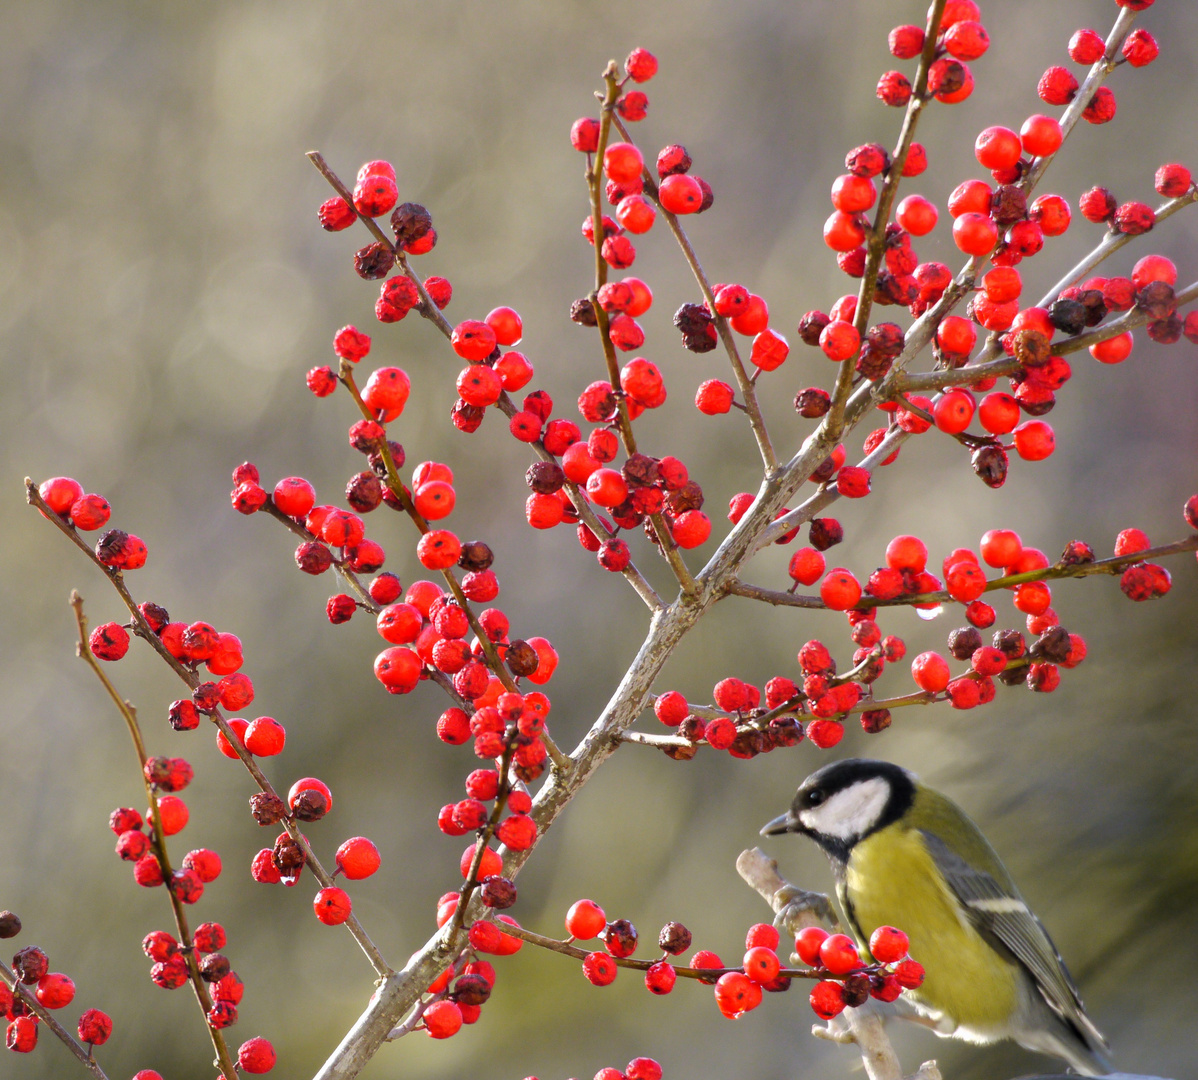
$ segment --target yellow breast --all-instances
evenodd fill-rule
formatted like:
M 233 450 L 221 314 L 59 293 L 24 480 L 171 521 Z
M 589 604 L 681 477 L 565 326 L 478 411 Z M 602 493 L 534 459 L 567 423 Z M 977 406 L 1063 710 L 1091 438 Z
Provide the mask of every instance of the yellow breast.
M 911 956 L 926 968 L 925 982 L 918 991 L 908 992 L 915 1002 L 972 1030 L 977 1037 L 1001 1028 L 1015 1009 L 1018 969 L 995 952 L 968 922 L 925 847 L 920 833 L 897 822 L 855 845 L 847 866 L 845 886 L 857 925 L 866 938 L 880 925 L 892 925 L 909 934 Z

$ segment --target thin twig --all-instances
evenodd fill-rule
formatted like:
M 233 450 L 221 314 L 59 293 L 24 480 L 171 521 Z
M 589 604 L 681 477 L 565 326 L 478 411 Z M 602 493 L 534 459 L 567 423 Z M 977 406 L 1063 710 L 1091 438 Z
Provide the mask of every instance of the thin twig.
M 98 1080 L 109 1080 L 103 1070 L 86 1048 L 57 1021 L 52 1012 L 38 1002 L 35 995 L 26 990 L 14 971 L 0 961 L 0 980 L 9 986 L 13 993 L 67 1048 L 78 1061 Z
M 147 641 L 182 681 L 194 692 L 201 682 L 195 671 L 185 666 L 168 651 L 157 634 L 152 629 L 129 592 L 120 571 L 112 570 L 100 563 L 94 552 L 80 539 L 75 529 L 45 503 L 31 479 L 25 478 L 27 501 L 42 512 L 43 516 L 58 528 L 99 567 L 124 602 L 133 622 L 135 634 Z M 211 712 L 211 718 L 248 770 L 261 791 L 277 798 L 277 793 L 218 709 Z M 344 924 L 380 976 L 390 973 L 390 968 L 356 916 L 351 913 Z M 304 850 L 307 863 L 322 886 L 328 887 L 334 882 L 293 820 L 284 819 L 282 823 L 289 834 Z
M 171 865 L 166 845 L 157 791 L 146 772 L 147 755 L 134 707 L 122 698 L 100 666 L 90 647 L 82 597 L 72 590 L 70 603 L 75 615 L 79 638 L 76 648 L 77 655 L 87 663 L 116 706 L 125 723 L 133 744 L 138 763 L 138 769 L 152 815 L 150 837 L 166 889 L 193 990 L 222 1073 L 226 1080 L 238 1080 L 237 1067 L 225 1041 L 222 1030 L 211 1023 L 209 1017 L 213 1004 L 207 985 L 200 972 L 195 951 L 190 948 L 192 937 L 182 900 L 176 893 Z
M 885 254 L 887 226 L 919 119 L 930 97 L 928 90 L 928 76 L 930 67 L 936 57 L 940 23 L 947 0 L 934 0 L 928 15 L 924 43 L 911 96 L 908 102 L 897 146 L 879 196 L 872 229 L 869 236 L 866 262 L 859 291 L 854 322 L 861 341 L 865 341 L 877 281 Z M 844 412 L 852 387 L 858 351 L 840 364 L 829 410 L 823 423 L 829 431 L 839 434 L 843 426 Z
M 902 1068 L 877 1014 L 865 1009 L 846 1008 L 843 1014 L 853 1041 L 858 1045 L 869 1080 L 902 1080 Z M 742 879 L 760 895 L 777 915 L 786 910 L 793 896 L 801 891 L 778 875 L 776 862 L 756 848 L 744 852 L 738 857 L 736 865 Z M 787 926 L 790 932 L 795 933 L 797 929 Z
M 748 376 L 727 319 L 717 312 L 712 286 L 686 233 L 676 215 L 662 206 L 657 182 L 647 164 L 643 170 L 644 188 L 659 210 L 679 245 L 706 302 L 727 355 L 745 404 L 732 402 L 748 414 L 750 422 L 767 475 L 777 469 L 777 459 L 756 394 L 755 379 Z M 633 139 L 617 115 L 611 118 L 626 142 L 632 143 Z
M 447 339 L 451 338 L 453 328 L 442 315 L 428 293 L 423 281 L 407 262 L 405 253 L 386 236 L 373 219 L 358 214 L 360 219 L 377 239 L 388 247 L 408 278 L 415 284 L 422 299 L 419 310 L 421 315 L 433 322 Z M 663 607 L 661 600 L 635 565 L 631 561 L 622 573 L 652 612 Z M 352 206 L 352 194 L 318 151 L 311 151 L 306 155 L 330 185 Z M 581 518 L 597 537 L 604 531 L 592 507 L 578 492 L 576 485 L 567 484 L 572 500 Z M 518 410 L 505 391 L 501 395 L 496 407 L 510 419 Z M 531 447 L 540 459 L 549 462 L 556 462 L 556 458 L 545 449 L 542 441 L 538 440 Z

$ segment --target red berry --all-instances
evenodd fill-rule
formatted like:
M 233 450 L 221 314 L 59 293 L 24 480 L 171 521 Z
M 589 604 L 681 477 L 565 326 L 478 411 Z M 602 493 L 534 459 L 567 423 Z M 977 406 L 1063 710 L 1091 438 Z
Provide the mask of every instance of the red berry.
M 1034 114 L 1023 123 L 1020 132 L 1023 151 L 1034 157 L 1044 157 L 1055 153 L 1062 145 L 1063 135 L 1059 122 L 1053 118 L 1040 114 Z
M 829 359 L 838 362 L 846 360 L 856 353 L 860 345 L 860 336 L 854 325 L 850 322 L 843 320 L 835 320 L 828 323 L 820 333 L 819 342 L 821 348 Z
M 902 228 L 914 236 L 923 236 L 932 231 L 938 221 L 938 213 L 934 204 L 921 195 L 909 195 L 900 202 L 896 212 L 896 219 Z
M 282 725 L 270 717 L 260 717 L 250 722 L 242 737 L 247 750 L 256 756 L 272 756 L 281 752 L 285 745 L 286 733 Z
M 618 968 L 613 957 L 601 952 L 592 952 L 583 959 L 583 974 L 593 985 L 600 986 L 610 985 L 615 979 L 618 972 Z
M 372 174 L 360 179 L 355 186 L 353 193 L 354 206 L 360 214 L 369 217 L 377 217 L 387 213 L 394 207 L 398 199 L 398 193 L 394 177 L 383 174 Z
M 276 1053 L 271 1043 L 263 1037 L 253 1037 L 239 1047 L 237 1061 L 239 1068 L 248 1073 L 255 1074 L 260 1074 L 268 1072 L 273 1068 L 276 1062 Z
M 855 215 L 836 210 L 827 219 L 823 228 L 823 237 L 826 245 L 833 250 L 839 252 L 850 252 L 862 245 L 864 238 L 864 229 Z
M 648 81 L 655 75 L 658 69 L 658 62 L 656 57 L 645 48 L 634 48 L 625 61 L 625 70 L 634 82 L 641 83 Z
M 990 254 L 998 240 L 998 228 L 987 215 L 975 212 L 963 212 L 954 220 L 953 235 L 954 242 L 962 252 L 975 256 Z
M 975 156 L 983 167 L 993 170 L 1009 169 L 1019 162 L 1022 152 L 1020 137 L 1013 130 L 996 125 L 984 129 L 977 137 L 974 148 Z
M 39 1003 L 46 1008 L 52 1010 L 62 1008 L 69 1004 L 73 1000 L 75 993 L 75 983 L 70 977 L 61 973 L 46 973 L 39 978 L 36 984 L 35 995 Z
M 1148 536 L 1141 530 L 1137 528 L 1129 528 L 1123 530 L 1117 535 L 1114 547 L 1114 555 L 1118 557 L 1145 551 L 1151 548 L 1151 543 Z
M 600 124 L 597 119 L 584 117 L 577 120 L 573 123 L 570 133 L 570 140 L 573 147 L 578 151 L 588 153 L 593 152 L 597 149 L 600 132 Z
M 677 977 L 674 967 L 666 961 L 662 960 L 650 966 L 645 972 L 645 985 L 652 993 L 663 995 L 671 992 L 674 987 Z
M 381 857 L 375 844 L 366 837 L 353 837 L 342 843 L 336 853 L 336 864 L 347 879 L 356 880 L 368 877 L 377 871 L 381 863 Z
M 731 1019 L 736 1019 L 759 1005 L 762 999 L 762 988 L 741 972 L 729 972 L 719 977 L 715 987 L 715 996 L 718 1007 L 723 1015 Z
M 820 587 L 820 596 L 826 606 L 833 610 L 846 610 L 854 606 L 860 600 L 862 591 L 859 582 L 849 571 L 843 568 L 835 568 L 828 573 Z
M 825 567 L 825 557 L 813 548 L 805 547 L 794 552 L 788 566 L 788 573 L 793 579 L 806 586 L 812 585 L 823 575 Z
M 605 929 L 607 921 L 603 909 L 589 900 L 578 900 L 568 910 L 565 920 L 566 931 L 574 938 L 582 940 L 589 940 L 598 936 Z
M 912 662 L 911 668 L 914 681 L 924 691 L 934 693 L 942 692 L 948 685 L 950 674 L 948 663 L 939 654 L 930 651 L 919 654 Z
M 1042 460 L 1052 454 L 1055 447 L 1055 435 L 1050 425 L 1043 421 L 1031 420 L 1018 425 L 1014 431 L 1015 448 L 1022 459 L 1032 461 Z
M 1092 356 L 1100 362 L 1110 364 L 1122 362 L 1130 355 L 1134 344 L 1134 339 L 1131 330 L 1123 333 L 1090 346 L 1089 350 Z
M 974 397 L 968 391 L 956 389 L 939 396 L 933 404 L 933 414 L 938 428 L 949 434 L 957 434 L 965 430 L 971 423 L 975 409 Z
M 862 962 L 855 944 L 846 934 L 832 934 L 823 940 L 820 946 L 819 959 L 823 967 L 835 974 L 845 974 L 861 966 Z
M 870 937 L 869 948 L 870 953 L 877 962 L 887 964 L 898 962 L 906 956 L 909 949 L 909 940 L 907 935 L 902 931 L 890 926 L 881 926 L 874 930 Z
M 991 567 L 1013 567 L 1023 552 L 1023 546 L 1019 535 L 1011 530 L 996 529 L 987 531 L 981 538 L 979 549 L 983 560 Z
M 339 925 L 345 922 L 352 910 L 352 903 L 348 894 L 343 890 L 337 887 L 327 887 L 321 889 L 317 894 L 314 900 L 313 905 L 317 918 L 326 925 Z
M 1075 62 L 1081 64 L 1092 64 L 1103 57 L 1105 50 L 1105 43 L 1102 37 L 1094 31 L 1089 29 L 1080 29 L 1073 34 L 1068 44 L 1068 51 L 1071 59 Z
M 816 982 L 810 993 L 809 1002 L 814 1012 L 822 1019 L 829 1020 L 841 1013 L 845 1009 L 844 991 L 840 983 L 827 980 Z
M 1012 395 L 1002 392 L 994 392 L 984 398 L 978 407 L 978 417 L 982 427 L 992 434 L 1006 434 L 1013 430 L 1018 423 L 1021 412 L 1017 401 Z
M 696 213 L 702 206 L 704 194 L 698 179 L 688 174 L 675 173 L 664 178 L 661 182 L 659 190 L 659 199 L 663 209 L 677 215 Z

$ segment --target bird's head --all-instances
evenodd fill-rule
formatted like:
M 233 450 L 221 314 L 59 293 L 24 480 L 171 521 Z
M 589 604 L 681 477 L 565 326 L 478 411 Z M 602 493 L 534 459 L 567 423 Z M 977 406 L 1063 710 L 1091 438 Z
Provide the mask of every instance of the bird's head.
M 791 832 L 801 833 L 814 840 L 834 858 L 845 861 L 853 846 L 865 837 L 902 817 L 910 807 L 915 795 L 915 777 L 906 770 L 890 763 L 863 759 L 848 759 L 825 766 L 809 776 L 800 786 L 789 810 L 762 827 L 761 835 L 768 836 Z

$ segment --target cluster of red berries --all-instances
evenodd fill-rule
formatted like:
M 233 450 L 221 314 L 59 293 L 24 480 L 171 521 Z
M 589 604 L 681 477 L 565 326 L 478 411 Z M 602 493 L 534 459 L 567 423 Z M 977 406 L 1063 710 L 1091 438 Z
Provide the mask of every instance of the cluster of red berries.
M 796 974 L 820 979 L 810 996 L 813 1009 L 823 1018 L 833 1017 L 847 1005 L 861 1005 L 870 996 L 893 1002 L 905 988 L 914 989 L 923 983 L 923 967 L 907 956 L 908 936 L 892 927 L 880 927 L 870 939 L 871 958 L 863 959 L 850 938 L 813 927 L 801 931 L 795 943 L 800 960 L 813 970 L 798 972 L 787 970 L 777 952 L 781 937 L 774 926 L 762 923 L 749 927 L 742 964 L 730 969 L 712 950 L 697 950 L 688 962 L 691 973 L 711 971 L 711 976 L 699 975 L 700 980 L 713 984 L 716 1005 L 727 1018 L 735 1019 L 760 1005 L 764 992 L 786 992 Z M 617 960 L 632 957 L 639 943 L 636 928 L 627 920 L 608 921 L 603 909 L 590 900 L 579 900 L 571 906 L 564 921 L 571 941 L 602 939 L 605 950 L 588 953 L 583 960 L 583 975 L 595 986 L 611 985 L 619 970 Z M 681 923 L 666 923 L 657 940 L 663 956 L 646 967 L 644 977 L 646 988 L 658 995 L 670 993 L 677 980 L 677 969 L 670 959 L 690 949 L 693 936 Z
M 479 954 L 497 956 L 512 955 L 525 944 L 521 939 L 501 931 L 498 924 L 518 927 L 518 923 L 508 915 L 496 915 L 495 921 L 479 920 L 469 926 L 469 948 L 430 985 L 421 1016 L 423 1026 L 432 1038 L 447 1038 L 457 1033 L 463 1025 L 477 1022 L 483 1005 L 490 997 L 496 978 L 495 967 Z M 516 900 L 515 884 L 499 875 L 501 864 L 497 854 L 489 848 L 485 850 L 479 875 L 483 900 L 491 909 L 508 907 Z M 456 912 L 461 899 L 460 892 L 450 891 L 438 899 L 436 918 L 438 927 L 444 926 Z M 462 876 L 466 877 L 476 850 L 471 846 L 464 852 L 461 862 Z
M 145 888 L 166 884 L 163 868 L 153 848 L 152 836 L 155 830 L 162 839 L 182 831 L 189 821 L 189 811 L 184 801 L 176 795 L 161 793 L 181 791 L 192 779 L 192 767 L 182 758 L 153 757 L 147 760 L 144 769 L 146 778 L 155 790 L 156 815 L 152 806 L 144 817 L 134 808 L 117 808 L 109 817 L 110 827 L 117 836 L 116 853 L 124 860 L 132 862 L 134 881 Z M 220 856 L 210 849 L 200 848 L 189 852 L 183 859 L 180 868 L 172 872 L 169 887 L 182 903 L 195 904 L 203 894 L 205 886 L 220 875 L 222 867 Z M 143 831 L 143 824 L 150 832 Z
M 0 1015 L 8 1021 L 5 1043 L 9 1050 L 22 1053 L 31 1052 L 37 1044 L 41 1018 L 28 1004 L 17 988 L 29 987 L 38 1005 L 47 1010 L 58 1010 L 73 1002 L 76 990 L 74 981 L 66 974 L 50 971 L 47 953 L 35 946 L 25 946 L 12 957 L 12 972 L 17 983 L 12 987 L 0 979 Z M 84 1011 L 77 1025 L 78 1038 L 89 1047 L 103 1045 L 112 1034 L 112 1021 L 104 1012 L 95 1008 Z M 12 911 L 0 911 L 0 941 L 17 937 L 22 927 L 21 920 Z
M 866 597 L 886 603 L 908 598 L 914 608 L 938 614 L 942 602 L 914 598 L 943 591 L 963 606 L 969 626 L 953 631 L 947 641 L 952 658 L 970 662 L 970 670 L 954 679 L 947 659 L 935 651 L 923 652 L 912 660 L 911 675 L 919 690 L 947 699 L 955 709 L 968 709 L 994 700 L 996 677 L 1010 686 L 1023 681 L 1031 690 L 1050 692 L 1060 684 L 1059 667 L 1074 668 L 1086 657 L 1085 639 L 1062 628 L 1046 580 L 1029 580 L 1008 585 L 1015 609 L 1026 616 L 1027 633 L 1036 639 L 1029 644 L 1020 630 L 996 630 L 991 645 L 984 645 L 979 631 L 992 627 L 998 618 L 994 607 L 980 599 L 992 583 L 982 565 L 999 569 L 1002 579 L 1047 570 L 1053 565 L 1042 550 L 1025 546 L 1015 531 L 995 528 L 982 535 L 978 553 L 958 547 L 943 560 L 942 579 L 927 571 L 928 548 L 917 536 L 901 535 L 888 542 L 884 566 L 874 570 L 863 587 L 849 570 L 838 568 L 825 575 L 824 556 L 812 546 L 795 551 L 789 571 L 796 584 L 812 585 L 823 576 L 820 595 L 828 608 L 846 611 L 851 641 L 856 645 L 849 674 L 839 677 L 831 651 L 819 640 L 806 641 L 797 656 L 803 675 L 801 683 L 780 675 L 770 679 L 762 690 L 735 677 L 723 679 L 713 689 L 714 709 L 730 714 L 706 719 L 692 712 L 685 695 L 672 689 L 654 698 L 654 714 L 692 745 L 666 748 L 667 755 L 685 761 L 701 741 L 743 759 L 806 739 L 823 749 L 835 746 L 843 736 L 843 720 L 850 711 L 860 711 L 863 730 L 873 734 L 891 725 L 891 713 L 886 707 L 868 708 L 869 689 L 886 667 L 906 657 L 906 645 L 900 637 L 882 634 L 877 622 L 877 606 L 861 607 Z M 1165 595 L 1172 585 L 1166 568 L 1146 561 L 1131 564 L 1122 572 L 1121 589 L 1133 601 Z M 1117 536 L 1112 554 L 1118 559 L 1151 549 L 1151 543 L 1142 530 L 1129 527 Z M 1093 548 L 1081 541 L 1071 541 L 1056 564 L 1063 569 L 1095 562 Z M 1198 495 L 1185 503 L 1186 524 L 1198 530 Z M 747 510 L 735 497 L 734 513 Z M 834 531 L 822 520 L 822 537 Z M 806 726 L 797 718 L 810 714 Z
M 904 932 L 891 926 L 880 926 L 871 934 L 868 950 L 872 963 L 863 958 L 852 939 L 843 934 L 831 934 L 819 927 L 806 927 L 796 935 L 796 951 L 801 961 L 826 976 L 813 987 L 809 999 L 813 1009 L 822 1019 L 831 1019 L 848 1007 L 858 1007 L 872 997 L 885 1002 L 895 1001 L 905 989 L 918 989 L 925 976 L 923 965 L 908 956 L 909 940 Z
M 619 1069 L 612 1067 L 606 1067 L 599 1070 L 592 1080 L 661 1080 L 663 1073 L 661 1065 L 655 1059 L 644 1057 L 633 1058 L 622 1073 Z M 538 1077 L 528 1077 L 524 1080 L 538 1080 Z

